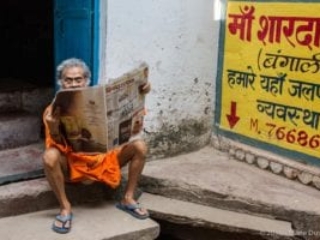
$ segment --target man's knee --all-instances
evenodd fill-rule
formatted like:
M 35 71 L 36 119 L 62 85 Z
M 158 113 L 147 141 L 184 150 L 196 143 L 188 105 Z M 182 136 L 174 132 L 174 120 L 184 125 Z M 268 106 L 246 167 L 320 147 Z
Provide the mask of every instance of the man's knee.
M 148 149 L 146 144 L 145 141 L 141 140 L 137 140 L 132 142 L 132 146 L 133 146 L 136 152 L 144 157 L 146 156 Z
M 49 148 L 45 150 L 43 154 L 43 162 L 46 167 L 53 168 L 57 163 L 58 165 L 61 157 L 61 154 L 58 149 L 54 148 Z

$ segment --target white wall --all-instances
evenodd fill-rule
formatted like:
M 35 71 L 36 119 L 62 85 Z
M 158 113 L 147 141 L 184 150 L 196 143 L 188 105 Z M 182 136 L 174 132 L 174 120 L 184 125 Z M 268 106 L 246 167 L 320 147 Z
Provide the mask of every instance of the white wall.
M 145 120 L 145 127 L 151 151 L 155 156 L 166 156 L 199 148 L 208 143 L 212 129 L 212 117 L 216 69 L 216 60 L 218 53 L 218 23 L 213 21 L 213 0 L 108 0 L 107 5 L 107 20 L 106 65 L 104 81 L 110 78 L 116 77 L 133 68 L 143 61 L 147 62 L 150 67 L 150 79 L 152 86 L 152 90 L 147 99 L 148 114 Z

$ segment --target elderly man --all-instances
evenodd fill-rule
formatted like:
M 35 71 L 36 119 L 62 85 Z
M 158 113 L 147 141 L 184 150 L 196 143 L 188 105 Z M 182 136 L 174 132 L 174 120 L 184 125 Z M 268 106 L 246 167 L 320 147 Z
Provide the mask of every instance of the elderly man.
M 113 188 L 119 185 L 121 174 L 120 168 L 129 163 L 128 172 L 128 180 L 124 195 L 121 201 L 117 205 L 117 207 L 140 219 L 144 219 L 149 216 L 148 211 L 140 206 L 138 202 L 134 199 L 134 193 L 141 173 L 144 167 L 147 149 L 145 142 L 141 139 L 128 142 L 105 153 L 93 154 L 91 153 L 75 152 L 67 142 L 61 130 L 60 121 L 60 112 L 59 107 L 53 111 L 51 104 L 45 110 L 43 116 L 43 121 L 45 126 L 46 140 L 46 148 L 43 155 L 44 170 L 48 181 L 52 189 L 60 204 L 60 212 L 56 217 L 51 228 L 56 232 L 61 233 L 67 233 L 71 230 L 72 216 L 72 208 L 65 191 L 65 181 L 73 182 L 86 181 L 99 181 L 104 183 Z M 57 68 L 57 79 L 58 83 L 62 89 L 82 88 L 88 86 L 90 82 L 91 73 L 88 67 L 82 60 L 73 58 L 63 61 Z M 140 87 L 141 94 L 147 94 L 150 90 L 150 82 Z M 84 163 L 86 167 L 83 168 Z

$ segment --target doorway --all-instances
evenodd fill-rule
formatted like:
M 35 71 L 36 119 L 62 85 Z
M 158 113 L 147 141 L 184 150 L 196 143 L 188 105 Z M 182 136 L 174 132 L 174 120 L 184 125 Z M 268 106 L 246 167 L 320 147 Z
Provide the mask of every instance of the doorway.
M 31 83 L 41 87 L 53 86 L 54 72 L 54 65 L 53 12 L 53 0 L 30 0 L 28 1 L 14 0 L 2 1 L 0 5 L 0 29 L 1 33 L 0 44 L 2 63 L 0 74 L 0 82 L 6 82 L 14 80 Z

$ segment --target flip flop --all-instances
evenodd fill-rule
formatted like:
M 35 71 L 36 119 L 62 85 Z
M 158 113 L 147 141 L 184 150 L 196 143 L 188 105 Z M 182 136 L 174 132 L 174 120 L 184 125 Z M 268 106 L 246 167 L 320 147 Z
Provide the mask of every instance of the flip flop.
M 143 209 L 139 203 L 135 204 L 129 204 L 117 203 L 116 206 L 117 208 L 126 212 L 130 214 L 138 219 L 145 219 L 149 217 L 149 213 L 141 214 L 135 210 Z
M 52 226 L 52 230 L 56 232 L 61 234 L 65 234 L 69 232 L 70 232 L 71 228 L 72 220 L 73 216 L 71 212 L 69 215 L 65 216 L 58 215 L 56 216 Z M 56 222 L 60 222 L 61 223 L 61 227 L 55 224 Z

